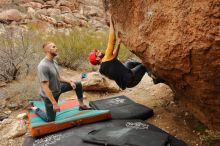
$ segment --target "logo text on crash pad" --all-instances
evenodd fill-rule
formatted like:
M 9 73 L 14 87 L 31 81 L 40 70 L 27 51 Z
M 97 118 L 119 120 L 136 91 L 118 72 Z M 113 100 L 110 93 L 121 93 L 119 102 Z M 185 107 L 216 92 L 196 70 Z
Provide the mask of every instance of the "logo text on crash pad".
M 112 104 L 116 105 L 125 103 L 126 99 L 120 98 L 114 98 L 116 99 L 112 99 L 108 100 L 109 105 L 110 104 Z

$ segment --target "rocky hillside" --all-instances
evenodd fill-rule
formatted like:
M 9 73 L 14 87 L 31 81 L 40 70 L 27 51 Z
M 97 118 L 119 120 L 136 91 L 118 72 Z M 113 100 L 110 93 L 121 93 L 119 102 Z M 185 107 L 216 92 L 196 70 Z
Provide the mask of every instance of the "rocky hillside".
M 220 111 L 220 26 L 220 0 L 172 0 L 168 1 L 142 0 L 103 0 L 105 8 L 109 8 L 110 12 L 113 16 L 114 21 L 117 29 L 120 33 L 124 44 L 131 49 L 131 51 L 141 58 L 146 66 L 151 69 L 154 74 L 159 78 L 165 80 L 175 93 L 177 98 L 181 100 L 195 116 L 210 127 L 216 129 L 220 130 L 220 119 L 219 115 Z
M 100 0 L 43 0 L 0 0 L 0 23 L 7 24 L 26 25 L 24 24 L 32 25 L 36 26 L 40 28 L 46 28 L 51 27 L 60 28 L 65 27 L 72 28 L 77 26 L 80 27 L 93 27 L 97 30 L 102 30 L 107 28 L 104 18 L 103 6 Z

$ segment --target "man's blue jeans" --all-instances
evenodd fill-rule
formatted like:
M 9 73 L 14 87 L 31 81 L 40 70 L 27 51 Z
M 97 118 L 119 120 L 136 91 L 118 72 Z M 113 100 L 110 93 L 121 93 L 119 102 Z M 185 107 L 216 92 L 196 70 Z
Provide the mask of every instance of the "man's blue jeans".
M 51 102 L 48 97 L 42 97 L 43 100 L 45 105 L 45 109 L 46 113 L 42 110 L 39 108 L 37 108 L 35 112 L 37 112 L 35 113 L 45 121 L 48 122 L 55 121 L 56 116 L 56 112 L 53 110 L 53 106 Z M 61 83 L 61 92 L 59 96 L 57 96 L 54 97 L 57 102 L 58 102 L 59 97 L 62 93 L 64 93 L 68 91 L 74 90 L 70 84 L 66 83 Z M 75 82 L 76 86 L 76 87 L 75 91 L 78 99 L 82 99 L 83 97 L 83 92 L 81 82 Z

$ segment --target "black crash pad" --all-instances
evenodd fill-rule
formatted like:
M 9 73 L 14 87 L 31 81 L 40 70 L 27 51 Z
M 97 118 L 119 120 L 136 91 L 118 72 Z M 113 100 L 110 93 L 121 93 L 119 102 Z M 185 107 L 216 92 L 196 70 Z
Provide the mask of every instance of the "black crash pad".
M 164 133 L 147 130 L 142 129 L 138 129 L 123 127 L 106 127 L 101 129 L 92 131 L 82 139 L 86 142 L 93 143 L 102 145 L 117 146 L 150 146 L 167 146 L 168 142 L 168 134 Z
M 92 144 L 83 142 L 82 139 L 84 137 L 90 132 L 94 130 L 100 129 L 106 127 L 124 127 L 137 129 L 141 129 L 159 132 L 165 133 L 167 133 L 157 127 L 145 122 L 141 120 L 136 120 L 132 119 L 134 120 L 111 120 L 100 122 L 98 122 L 69 129 L 52 134 L 38 138 L 26 137 L 22 146 L 72 146 L 97 146 L 96 144 Z M 168 134 L 169 138 L 170 146 L 188 146 L 184 142 L 175 138 L 175 137 Z
M 110 110 L 112 115 L 112 119 L 138 119 L 145 120 L 150 117 L 153 116 L 153 110 L 143 105 L 136 103 L 127 97 L 125 96 L 117 96 L 115 97 L 110 98 L 94 101 L 90 101 L 89 105 L 93 108 L 98 110 L 102 110 L 106 109 Z

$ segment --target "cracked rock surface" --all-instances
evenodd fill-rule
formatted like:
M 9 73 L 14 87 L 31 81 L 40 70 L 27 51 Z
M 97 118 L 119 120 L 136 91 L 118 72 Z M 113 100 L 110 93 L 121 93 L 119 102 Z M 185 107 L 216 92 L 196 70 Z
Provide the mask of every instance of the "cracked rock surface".
M 106 11 L 112 15 L 116 28 L 120 35 L 124 44 L 135 54 L 142 60 L 146 67 L 150 68 L 155 76 L 164 80 L 172 89 L 179 100 L 186 105 L 189 110 L 200 120 L 211 128 L 220 130 L 220 120 L 219 116 L 220 110 L 220 31 L 220 4 L 219 0 L 193 1 L 172 0 L 168 1 L 140 0 L 136 1 L 118 0 L 103 0 Z

